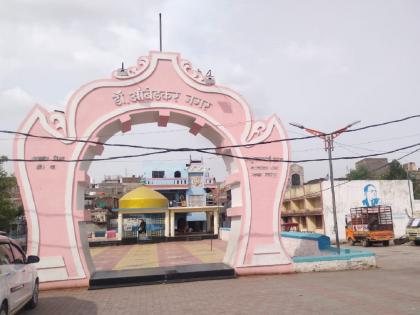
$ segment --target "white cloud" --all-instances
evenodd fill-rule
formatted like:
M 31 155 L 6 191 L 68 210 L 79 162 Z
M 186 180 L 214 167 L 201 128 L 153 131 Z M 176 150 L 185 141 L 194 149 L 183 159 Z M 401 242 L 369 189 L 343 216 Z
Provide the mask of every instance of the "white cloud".
M 295 121 L 325 130 L 332 130 L 352 120 L 363 119 L 365 124 L 391 119 L 418 111 L 420 92 L 417 85 L 420 80 L 420 22 L 415 13 L 420 9 L 420 3 L 403 1 L 384 4 L 381 0 L 373 0 L 368 4 L 361 0 L 343 3 L 324 2 L 266 1 L 263 6 L 255 1 L 199 1 L 177 0 L 166 1 L 102 0 L 79 0 L 67 1 L 45 0 L 15 0 L 2 2 L 0 12 L 0 109 L 7 114 L 0 118 L 2 128 L 16 129 L 35 101 L 52 110 L 55 103 L 63 107 L 73 91 L 89 81 L 106 77 L 124 61 L 127 67 L 135 64 L 138 57 L 158 48 L 158 13 L 163 12 L 163 50 L 179 52 L 202 70 L 212 69 L 218 83 L 234 89 L 245 97 L 254 113 L 262 119 L 275 112 L 284 122 Z M 324 167 L 312 167 L 307 178 L 326 175 Z M 414 133 L 415 126 L 406 126 L 392 131 L 397 135 Z M 368 133 L 352 135 L 350 143 L 375 135 L 373 130 Z M 1 141 L 0 151 L 11 152 L 11 142 Z M 296 153 L 296 158 L 308 158 L 315 157 L 313 152 Z M 295 142 L 291 149 L 304 149 L 308 144 Z M 336 155 L 347 153 L 337 148 Z M 342 166 L 337 174 L 345 172 Z
M 36 102 L 35 98 L 26 91 L 20 87 L 15 87 L 0 91 L 0 109 L 3 111 L 0 119 L 1 123 L 1 129 L 15 131 L 21 123 L 27 112 L 29 112 Z M 14 137 L 13 135 L 1 133 L 0 136 L 0 155 L 12 156 L 12 146 Z M 6 163 L 5 168 L 7 172 L 12 172 L 13 165 L 10 163 Z
M 281 49 L 281 53 L 290 60 L 299 62 L 308 63 L 315 63 L 320 64 L 324 71 L 328 74 L 342 74 L 348 71 L 348 66 L 344 64 L 344 54 L 338 48 L 320 44 L 316 44 L 312 42 L 307 42 L 301 43 L 293 42 L 288 44 L 285 48 Z
M 19 109 L 24 108 L 29 108 L 34 105 L 35 100 L 33 96 L 32 96 L 27 92 L 21 88 L 19 87 L 13 87 L 15 88 L 8 89 L 0 92 L 0 103 L 10 106 L 15 107 L 13 108 L 19 107 Z

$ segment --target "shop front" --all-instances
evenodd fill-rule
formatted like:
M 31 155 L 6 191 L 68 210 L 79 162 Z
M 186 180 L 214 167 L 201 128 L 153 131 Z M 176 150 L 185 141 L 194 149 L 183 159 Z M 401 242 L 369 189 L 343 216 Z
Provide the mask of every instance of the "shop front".
M 131 191 L 122 197 L 119 202 L 119 208 L 113 209 L 113 211 L 118 212 L 118 237 L 120 241 L 127 242 L 158 241 L 177 236 L 190 235 L 203 235 L 205 234 L 218 235 L 218 220 L 219 206 L 187 207 L 168 207 L 168 198 L 146 186 L 142 186 Z

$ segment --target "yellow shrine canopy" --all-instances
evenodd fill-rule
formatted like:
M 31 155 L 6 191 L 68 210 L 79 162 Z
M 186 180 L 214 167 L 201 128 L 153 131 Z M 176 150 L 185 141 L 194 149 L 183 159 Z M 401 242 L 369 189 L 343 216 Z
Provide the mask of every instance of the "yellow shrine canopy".
M 126 209 L 168 209 L 168 199 L 160 193 L 149 188 L 145 186 L 141 186 L 124 195 L 123 197 L 119 199 L 119 210 Z

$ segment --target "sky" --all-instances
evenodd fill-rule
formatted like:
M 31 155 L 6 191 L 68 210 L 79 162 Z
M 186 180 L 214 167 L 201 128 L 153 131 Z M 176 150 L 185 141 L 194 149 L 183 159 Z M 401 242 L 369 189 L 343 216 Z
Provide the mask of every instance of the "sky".
M 1 129 L 16 130 L 29 110 L 36 102 L 50 110 L 64 110 L 68 99 L 82 84 L 101 78 L 107 78 L 124 61 L 126 66 L 134 65 L 138 57 L 159 48 L 158 25 L 158 12 L 163 14 L 163 50 L 179 52 L 196 67 L 204 70 L 211 69 L 218 84 L 228 86 L 244 96 L 257 120 L 266 118 L 275 112 L 283 122 L 290 137 L 304 135 L 303 131 L 288 125 L 292 121 L 326 132 L 335 130 L 360 119 L 359 127 L 420 113 L 420 1 L 347 0 L 327 1 L 200 1 L 76 0 L 68 1 L 40 0 L 0 1 L 0 89 Z M 334 156 L 355 156 L 380 152 L 420 142 L 420 118 L 398 124 L 341 135 L 335 143 Z M 209 143 L 201 136 L 193 136 L 180 126 L 170 126 L 164 130 L 145 125 L 133 128 L 132 132 L 123 136 L 118 134 L 108 142 L 152 144 L 177 147 L 186 144 L 199 147 Z M 150 158 L 119 162 L 94 162 L 89 172 L 92 178 L 97 181 L 108 175 L 142 174 L 142 167 Z M 297 160 L 327 157 L 321 139 L 291 142 L 292 158 Z M 327 176 L 329 166 L 324 162 L 304 163 L 306 180 Z M 202 156 L 218 180 L 225 175 L 223 162 L 218 158 Z M 11 156 L 13 139 L 10 135 L 0 134 L 0 154 Z M 334 162 L 335 177 L 344 176 L 357 160 Z M 152 159 L 184 163 L 189 159 L 189 154 L 169 154 Z M 107 149 L 102 156 L 123 155 L 128 151 Z M 401 162 L 415 161 L 420 167 L 420 152 L 405 158 Z M 390 159 L 399 158 L 410 150 L 385 156 Z M 12 173 L 12 164 L 7 162 L 6 169 Z

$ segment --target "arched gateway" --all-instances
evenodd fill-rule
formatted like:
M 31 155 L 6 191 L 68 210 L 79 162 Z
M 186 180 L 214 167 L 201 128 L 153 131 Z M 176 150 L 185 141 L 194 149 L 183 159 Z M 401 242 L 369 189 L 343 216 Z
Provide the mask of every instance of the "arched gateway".
M 158 127 L 165 127 L 169 122 L 189 127 L 192 134 L 201 134 L 212 142 L 216 147 L 234 145 L 250 145 L 221 150 L 238 156 L 283 158 L 288 160 L 289 150 L 287 142 L 277 142 L 251 147 L 251 143 L 286 138 L 286 133 L 276 115 L 265 121 L 255 121 L 245 100 L 237 93 L 227 88 L 215 85 L 176 53 L 151 52 L 148 57 L 141 57 L 135 66 L 122 71 L 114 71 L 111 79 L 99 80 L 88 83 L 75 92 L 69 101 L 65 112 L 48 112 L 37 104 L 32 110 L 19 128 L 19 132 L 73 139 L 86 139 L 103 142 L 119 131 L 128 132 L 132 125 L 155 122 Z M 43 278 L 49 281 L 67 281 L 68 285 L 86 285 L 90 274 L 79 231 L 79 222 L 84 220 L 84 188 L 90 183 L 87 174 L 90 162 L 60 162 L 60 160 L 82 159 L 91 158 L 102 153 L 103 146 L 69 140 L 52 140 L 17 136 L 14 145 L 14 157 L 18 159 L 37 160 L 33 162 L 16 162 L 15 167 L 28 222 L 28 253 L 40 255 Z M 226 182 L 231 187 L 232 205 L 227 212 L 231 219 L 231 232 L 224 260 L 240 274 L 251 274 L 289 272 L 293 270 L 293 263 L 283 247 L 279 233 L 280 206 L 288 173 L 288 165 L 284 163 L 249 161 L 224 157 L 228 175 Z

